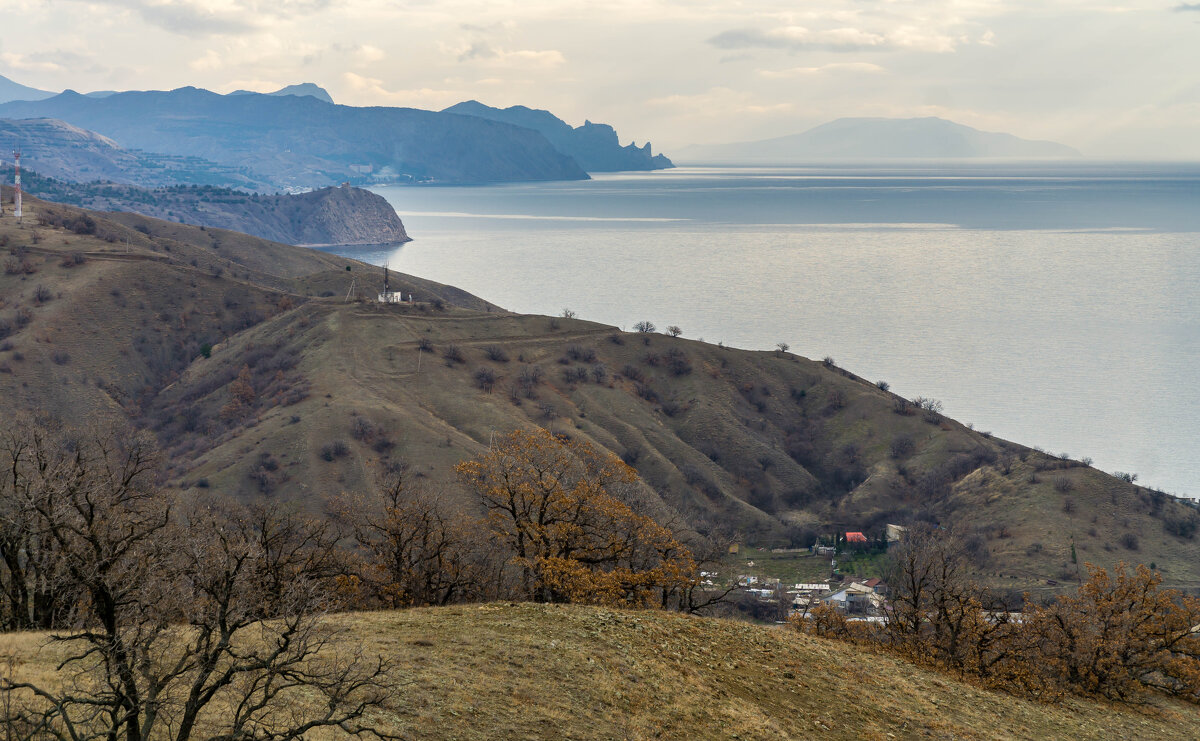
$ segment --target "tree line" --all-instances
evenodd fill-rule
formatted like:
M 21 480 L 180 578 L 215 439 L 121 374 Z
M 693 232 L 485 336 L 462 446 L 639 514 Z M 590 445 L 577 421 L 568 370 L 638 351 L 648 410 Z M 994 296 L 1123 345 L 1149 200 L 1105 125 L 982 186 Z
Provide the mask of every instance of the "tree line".
M 151 738 L 296 739 L 324 727 L 352 735 L 387 737 L 374 720 L 397 691 L 387 661 L 367 656 L 323 617 L 334 610 L 390 608 L 497 599 L 514 599 L 697 610 L 723 597 L 699 589 L 699 550 L 640 510 L 634 471 L 612 455 L 541 430 L 512 432 L 457 469 L 462 484 L 479 498 L 477 511 L 461 511 L 411 485 L 402 469 L 372 491 L 329 501 L 327 512 L 309 516 L 278 505 L 244 505 L 213 496 L 185 501 L 160 489 L 160 460 L 151 437 L 141 433 L 93 434 L 25 418 L 0 431 L 0 628 L 6 631 L 43 630 L 63 656 L 53 684 L 37 684 L 0 669 L 0 718 L 10 739 L 147 739 Z

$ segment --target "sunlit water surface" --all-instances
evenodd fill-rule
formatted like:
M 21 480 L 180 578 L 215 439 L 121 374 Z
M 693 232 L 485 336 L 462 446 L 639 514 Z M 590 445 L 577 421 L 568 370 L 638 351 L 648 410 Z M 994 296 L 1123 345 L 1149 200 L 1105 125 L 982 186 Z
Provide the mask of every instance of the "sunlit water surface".
M 642 319 L 681 326 L 686 336 L 745 348 L 771 349 L 780 341 L 807 357 L 833 356 L 838 364 L 870 379 L 887 380 L 898 394 L 938 397 L 951 416 L 1009 439 L 1093 460 L 1102 469 L 1137 472 L 1140 482 L 1191 496 L 1200 489 L 1200 167 L 1081 165 L 1069 167 L 985 166 L 919 170 L 682 168 L 666 172 L 599 176 L 590 182 L 467 187 L 378 188 L 399 212 L 415 241 L 400 248 L 344 251 L 348 255 L 463 288 L 517 312 L 556 314 L 567 306 L 580 316 L 628 328 Z

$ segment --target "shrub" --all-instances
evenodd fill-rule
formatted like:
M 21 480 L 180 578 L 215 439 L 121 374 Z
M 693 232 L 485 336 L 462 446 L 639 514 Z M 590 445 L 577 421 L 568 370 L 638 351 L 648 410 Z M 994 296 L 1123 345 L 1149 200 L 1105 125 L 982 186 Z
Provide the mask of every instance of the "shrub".
M 70 355 L 66 352 L 62 350 L 57 350 L 52 354 L 51 358 L 54 363 L 61 366 L 69 363 L 71 359 Z
M 474 382 L 479 389 L 486 391 L 490 393 L 493 389 L 496 382 L 496 374 L 490 367 L 479 367 L 473 375 Z
M 635 330 L 640 333 L 652 333 L 656 331 L 656 327 L 651 321 L 640 321 L 634 325 Z
M 1120 537 L 1118 541 L 1122 546 L 1128 550 L 1133 551 L 1139 550 L 1140 546 L 1138 538 L 1132 533 L 1125 533 Z
M 427 338 L 421 338 L 418 343 L 418 350 L 421 352 L 425 352 L 432 353 L 434 348 L 432 342 Z
M 886 392 L 890 389 L 890 385 L 886 380 L 881 380 L 876 382 L 876 386 L 882 391 Z
M 669 335 L 673 337 L 678 337 L 682 334 L 682 330 L 679 326 L 675 325 L 669 325 L 666 330 Z
M 443 357 L 447 360 L 447 364 L 450 365 L 454 363 L 462 363 L 466 361 L 461 350 L 456 344 L 450 344 L 443 350 Z
M 608 336 L 608 340 L 613 344 L 618 345 L 624 345 L 624 340 L 622 336 L 618 333 L 614 332 Z
M 343 440 L 336 440 L 323 446 L 320 451 L 320 457 L 324 460 L 330 462 L 348 455 L 350 451 L 348 446 Z
M 43 285 L 38 285 L 35 289 L 33 295 L 34 301 L 38 304 L 43 304 L 53 299 L 53 293 L 50 289 Z
M 495 345 L 490 345 L 484 349 L 486 356 L 491 360 L 496 362 L 507 363 L 510 359 L 508 354 L 502 347 Z
M 1189 540 L 1193 539 L 1200 524 L 1200 519 L 1194 513 L 1182 516 L 1170 516 L 1164 519 L 1163 525 L 1166 532 L 1177 537 Z
M 351 435 L 357 440 L 369 442 L 376 436 L 377 430 L 373 423 L 369 420 L 360 416 L 355 416 L 351 425 Z
M 668 359 L 667 366 L 673 376 L 683 376 L 691 373 L 693 368 L 688 356 L 680 350 L 673 349 L 667 355 Z
M 890 453 L 892 458 L 898 459 L 906 457 L 912 453 L 915 448 L 915 442 L 911 436 L 907 435 L 899 435 L 892 440 L 890 447 Z
M 595 383 L 600 384 L 604 383 L 607 378 L 607 368 L 602 364 L 594 364 L 590 371 Z

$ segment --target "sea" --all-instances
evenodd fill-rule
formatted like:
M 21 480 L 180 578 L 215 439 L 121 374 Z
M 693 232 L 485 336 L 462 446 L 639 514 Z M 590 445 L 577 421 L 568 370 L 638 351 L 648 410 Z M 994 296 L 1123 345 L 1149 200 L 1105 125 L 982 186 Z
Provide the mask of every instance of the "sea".
M 399 247 L 339 249 L 340 253 L 465 289 L 511 311 L 552 315 L 564 312 L 627 329 L 640 321 L 681 327 L 686 337 L 748 349 L 771 350 L 780 342 L 807 358 L 825 358 L 904 395 L 937 398 L 950 416 L 1001 437 L 1139 476 L 1137 482 L 1183 496 L 1200 496 L 1200 164 L 1071 163 L 1065 164 L 976 163 L 911 166 L 864 164 L 830 167 L 681 167 L 665 171 L 595 175 L 592 180 L 461 187 L 403 186 L 374 188 L 396 208 L 414 241 Z

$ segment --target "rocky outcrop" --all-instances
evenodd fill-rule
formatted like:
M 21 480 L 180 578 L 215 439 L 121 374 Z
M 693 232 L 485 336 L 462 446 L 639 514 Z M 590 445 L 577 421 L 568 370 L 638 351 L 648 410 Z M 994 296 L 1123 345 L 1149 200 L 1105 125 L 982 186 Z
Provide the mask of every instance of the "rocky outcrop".
M 531 109 L 524 106 L 515 106 L 505 109 L 497 109 L 472 100 L 453 105 L 442 112 L 477 117 L 524 127 L 540 132 L 559 151 L 574 158 L 588 172 L 602 172 L 667 169 L 675 166 L 665 155 L 654 155 L 648 142 L 641 148 L 632 143 L 624 147 L 620 145 L 617 133 L 612 126 L 585 121 L 584 125 L 574 128 L 548 111 Z
M 353 187 L 335 187 L 292 196 L 276 196 L 268 203 L 280 205 L 273 211 L 286 219 L 278 225 L 291 224 L 289 239 L 277 241 L 310 246 L 341 245 L 393 244 L 411 241 L 399 217 L 386 199 L 370 191 Z
M 411 241 L 394 209 L 383 197 L 356 187 L 332 187 L 294 195 L 261 195 L 212 186 L 175 186 L 150 189 L 115 183 L 72 183 L 45 177 L 28 169 L 23 174 L 26 191 L 32 196 L 59 203 L 107 212 L 128 212 L 180 223 L 232 230 L 281 243 L 308 246 L 397 244 Z M 0 167 L 0 180 L 11 182 L 12 167 Z

